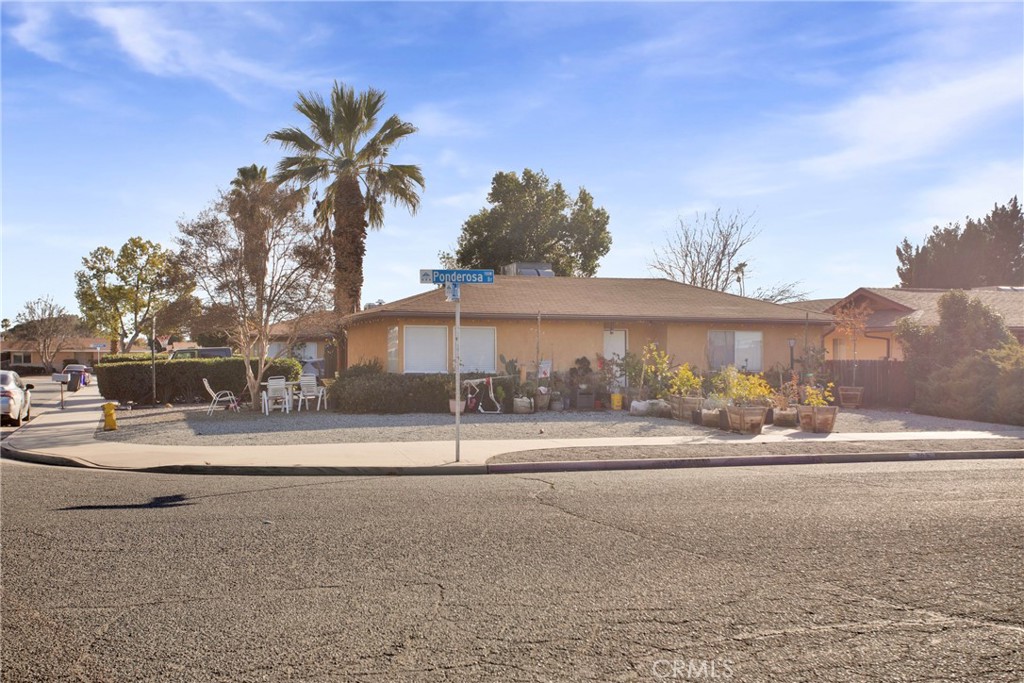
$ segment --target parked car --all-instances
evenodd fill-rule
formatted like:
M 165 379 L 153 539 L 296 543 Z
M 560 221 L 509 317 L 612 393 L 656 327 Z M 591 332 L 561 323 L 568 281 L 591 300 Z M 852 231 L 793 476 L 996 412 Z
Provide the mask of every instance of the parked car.
M 35 385 L 24 383 L 19 375 L 12 371 L 0 371 L 0 421 L 9 422 L 16 426 L 20 426 L 22 422 L 30 420 L 31 406 L 31 391 Z
M 199 347 L 195 348 L 176 350 L 171 352 L 168 360 L 206 358 L 232 357 L 232 350 L 228 347 Z
M 91 367 L 81 364 L 67 364 L 63 370 L 63 374 L 80 373 L 81 379 L 80 386 L 88 386 L 91 382 L 91 375 L 93 371 Z

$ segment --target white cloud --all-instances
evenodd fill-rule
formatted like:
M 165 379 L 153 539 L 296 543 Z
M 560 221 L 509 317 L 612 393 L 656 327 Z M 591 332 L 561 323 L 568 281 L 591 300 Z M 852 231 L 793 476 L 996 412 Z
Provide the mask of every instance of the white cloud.
M 60 62 L 63 55 L 58 45 L 52 41 L 50 36 L 54 13 L 50 7 L 43 5 L 32 5 L 26 4 L 18 7 L 23 21 L 9 30 L 9 34 L 19 46 L 43 58 L 53 62 Z
M 216 37 L 208 37 L 197 30 L 190 30 L 176 26 L 160 8 L 115 5 L 90 7 L 85 11 L 86 15 L 113 35 L 118 45 L 139 69 L 157 76 L 170 76 L 201 79 L 209 82 L 237 99 L 241 99 L 242 87 L 247 81 L 285 89 L 292 89 L 304 83 L 307 79 L 238 55 L 218 42 Z
M 444 105 L 436 103 L 422 103 L 401 117 L 417 127 L 419 134 L 428 137 L 479 137 L 484 134 L 484 126 L 452 113 L 452 110 L 458 105 Z
M 861 95 L 804 122 L 838 140 L 839 150 L 806 159 L 799 166 L 810 174 L 846 175 L 890 163 L 917 159 L 939 151 L 961 137 L 978 129 L 991 116 L 1012 105 L 1020 105 L 1023 95 L 1021 87 L 1021 56 L 1015 56 L 997 63 L 973 66 L 969 72 L 952 75 L 940 69 L 924 66 L 910 70 L 901 81 Z M 907 87 L 907 82 L 925 84 L 918 87 Z

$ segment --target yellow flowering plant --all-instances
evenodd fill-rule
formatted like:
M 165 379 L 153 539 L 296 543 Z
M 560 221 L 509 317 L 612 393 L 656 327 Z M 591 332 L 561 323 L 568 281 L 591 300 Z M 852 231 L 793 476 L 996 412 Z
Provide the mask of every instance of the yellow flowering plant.
M 834 396 L 832 392 L 834 388 L 834 383 L 830 382 L 825 386 L 809 385 L 804 388 L 804 397 L 803 404 L 810 406 L 818 406 L 816 407 L 826 406 L 834 402 Z

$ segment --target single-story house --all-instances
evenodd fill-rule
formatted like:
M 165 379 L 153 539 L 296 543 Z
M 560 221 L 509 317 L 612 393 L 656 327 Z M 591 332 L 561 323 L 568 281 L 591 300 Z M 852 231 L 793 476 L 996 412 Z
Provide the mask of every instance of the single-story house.
M 292 357 L 303 363 L 303 371 L 319 375 L 329 368 L 328 374 L 332 376 L 336 361 L 336 350 L 335 337 L 339 328 L 338 318 L 332 311 L 317 311 L 303 317 L 273 325 L 270 329 L 270 342 L 268 353 L 271 357 Z M 294 342 L 290 342 L 294 333 Z
M 862 306 L 868 310 L 864 333 L 857 337 L 857 360 L 904 360 L 903 348 L 894 338 L 894 331 L 900 320 L 911 319 L 925 326 L 936 326 L 939 322 L 938 300 L 950 290 L 938 289 L 867 288 L 861 287 L 845 297 L 828 305 L 823 310 L 828 313 L 835 313 L 844 305 Z M 1001 315 L 1009 330 L 1024 344 L 1024 287 L 983 287 L 965 290 L 968 297 L 977 299 Z M 853 340 L 838 333 L 830 329 L 823 340 L 832 360 L 853 360 Z M 795 302 L 792 306 L 815 310 L 814 302 Z
M 823 332 L 833 324 L 832 316 L 687 285 L 665 279 L 541 277 L 495 275 L 494 283 L 461 285 L 461 371 L 500 372 L 500 356 L 517 360 L 521 369 L 532 372 L 549 360 L 551 371 L 566 372 L 581 355 L 590 358 L 592 365 L 599 354 L 607 358 L 631 352 L 638 354 L 648 342 L 655 342 L 678 364 L 685 362 L 705 370 L 731 364 L 757 372 L 776 366 L 790 367 L 791 358 L 801 356 L 804 346 L 821 346 Z M 390 373 L 453 372 L 454 303 L 446 301 L 444 289 L 435 288 L 423 293 L 346 316 L 349 365 L 376 360 Z
M 98 362 L 101 357 L 110 353 L 110 340 L 99 337 L 75 337 L 66 341 L 54 358 L 53 365 L 56 370 L 61 370 L 66 364 L 77 364 L 92 365 Z M 4 367 L 21 367 L 38 368 L 39 372 L 43 372 L 43 361 L 34 343 L 12 338 L 10 334 L 5 334 L 0 349 L 0 364 Z

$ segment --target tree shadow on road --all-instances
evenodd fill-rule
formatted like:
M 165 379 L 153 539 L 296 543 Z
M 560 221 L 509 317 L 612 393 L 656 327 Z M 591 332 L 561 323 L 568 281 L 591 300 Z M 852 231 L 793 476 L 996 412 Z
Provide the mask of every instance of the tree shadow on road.
M 191 505 L 195 503 L 188 502 L 186 494 L 176 494 L 167 496 L 157 496 L 145 503 L 134 504 L 84 505 L 65 507 L 57 510 L 61 511 L 84 510 L 104 510 L 127 509 L 153 509 L 177 507 Z

